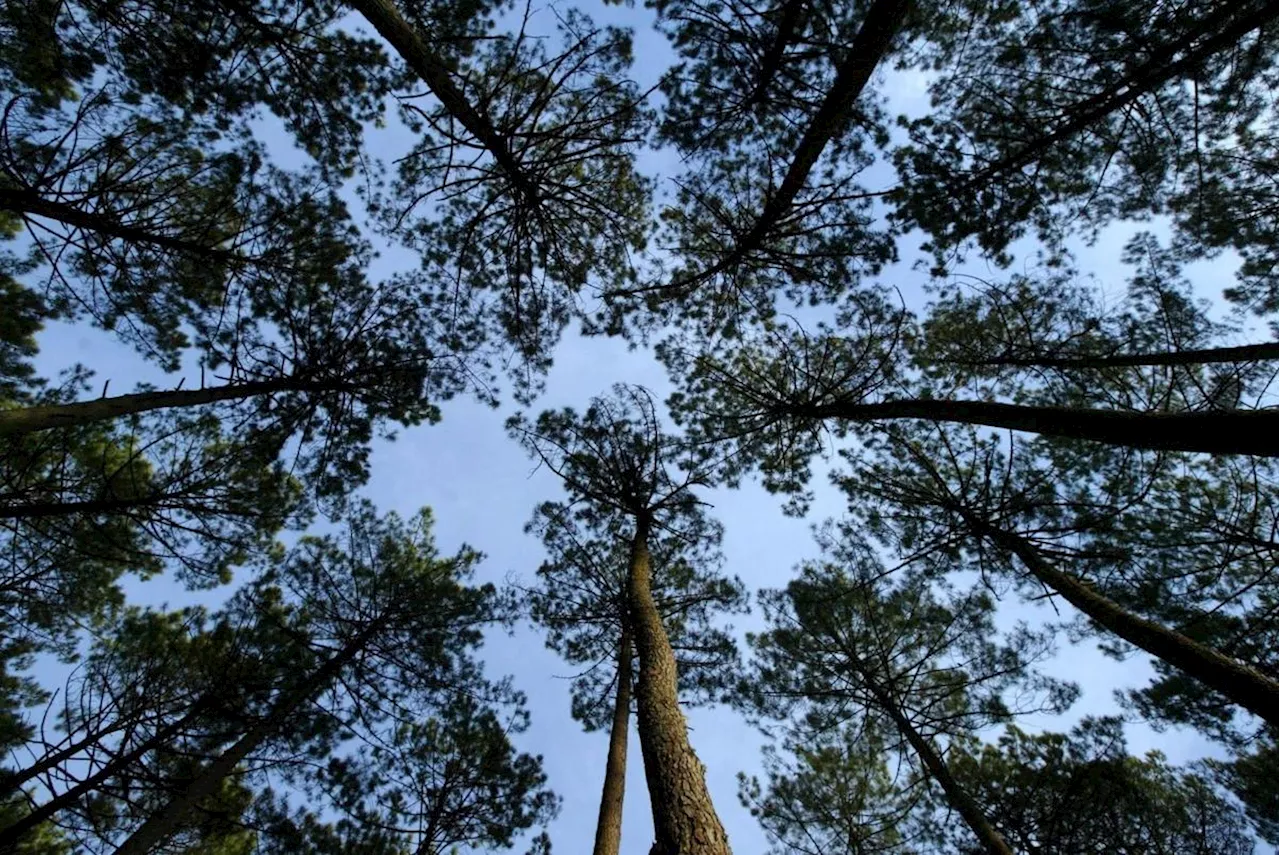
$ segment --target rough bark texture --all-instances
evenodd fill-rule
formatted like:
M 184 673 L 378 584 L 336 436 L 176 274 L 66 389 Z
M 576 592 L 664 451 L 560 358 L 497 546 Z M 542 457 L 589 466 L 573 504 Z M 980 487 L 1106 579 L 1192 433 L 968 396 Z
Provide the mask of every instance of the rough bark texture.
M 249 730 L 234 744 L 210 763 L 160 811 L 150 817 L 115 851 L 114 855 L 148 855 L 178 829 L 200 802 L 216 792 L 225 778 L 233 773 L 240 763 L 280 729 L 297 709 L 324 689 L 368 644 L 381 627 L 376 623 L 367 627 L 313 673 L 299 683 L 298 687 L 286 693 L 273 707 L 267 716 Z
M 648 520 L 639 519 L 632 547 L 628 577 L 628 604 L 639 661 L 639 672 L 636 687 L 638 729 L 653 814 L 656 841 L 649 855 L 731 855 L 727 838 L 705 784 L 705 770 L 688 741 L 685 719 L 678 704 L 676 661 L 651 592 L 651 564 L 647 546 Z
M 1171 413 L 1127 412 L 1044 406 L 1029 406 L 990 402 L 923 399 L 908 399 L 866 404 L 839 404 L 817 407 L 781 407 L 783 414 L 804 418 L 828 418 L 859 422 L 909 418 L 980 425 L 1144 449 L 1197 452 L 1217 455 L 1236 454 L 1277 457 L 1280 446 L 1276 431 L 1280 423 L 1276 410 L 1237 410 Z
M 891 719 L 900 733 L 909 743 L 929 773 L 942 788 L 948 800 L 971 829 L 989 855 L 1013 855 L 1012 851 L 1001 835 L 992 827 L 981 808 L 961 785 L 955 780 L 945 762 L 932 743 L 915 728 L 888 692 L 865 674 L 860 675 L 878 705 Z
M 1037 579 L 1056 592 L 1099 625 L 1207 686 L 1276 727 L 1280 708 L 1280 688 L 1275 680 L 1178 632 L 1127 611 L 1080 580 L 1060 571 L 1042 557 L 1033 545 L 1018 535 L 978 522 L 970 522 L 978 532 L 1017 556 Z
M 628 730 L 630 721 L 632 644 L 629 630 L 624 628 L 620 638 L 617 667 L 617 685 L 604 782 L 593 851 L 593 855 L 618 855 L 620 848 L 628 740 Z

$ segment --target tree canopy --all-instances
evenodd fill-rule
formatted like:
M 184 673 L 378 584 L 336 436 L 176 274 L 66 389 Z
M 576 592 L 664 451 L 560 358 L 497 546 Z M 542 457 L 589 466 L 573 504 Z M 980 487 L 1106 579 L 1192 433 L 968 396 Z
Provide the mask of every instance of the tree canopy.
M 653 827 L 639 832 L 653 855 L 727 855 L 740 831 L 702 720 L 746 722 L 765 740 L 763 765 L 742 772 L 738 795 L 778 852 L 1243 852 L 1276 834 L 1278 499 L 1277 332 L 1280 210 L 1277 15 L 1261 2 L 674 0 L 588 6 L 468 0 L 25 0 L 0 7 L 0 749 L 0 852 L 424 854 L 521 848 L 546 855 L 559 802 L 543 756 L 544 715 L 608 733 L 595 855 L 621 855 L 627 742 L 635 723 Z M 387 443 L 417 452 L 466 433 L 452 454 L 485 473 L 500 419 L 534 464 L 525 491 L 479 478 L 389 477 Z M 538 655 L 485 663 L 497 632 L 533 633 L 575 670 L 558 707 L 542 703 Z M 779 542 L 780 561 L 735 552 L 735 536 L 768 528 L 771 514 L 818 518 L 817 543 Z M 602 388 L 556 386 L 578 349 L 615 339 L 629 348 Z M 1113 698 L 1061 670 L 1075 654 L 1126 663 Z M 432 531 L 483 530 L 513 566 L 490 568 L 470 546 L 438 551 Z M 1196 748 L 1186 764 L 1128 752 L 1136 733 L 1175 734 Z M 635 383 L 651 362 L 667 373 L 666 392 Z M 437 521 L 424 503 L 471 497 Z

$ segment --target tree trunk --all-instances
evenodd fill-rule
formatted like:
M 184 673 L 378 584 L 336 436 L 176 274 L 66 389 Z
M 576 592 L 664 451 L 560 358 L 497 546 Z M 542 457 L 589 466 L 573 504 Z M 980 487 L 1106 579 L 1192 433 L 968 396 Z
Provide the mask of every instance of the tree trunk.
M 1275 680 L 1176 631 L 1134 614 L 1092 589 L 1088 584 L 1055 568 L 1024 538 L 969 517 L 970 527 L 999 546 L 1017 555 L 1034 577 L 1061 596 L 1099 625 L 1225 696 L 1231 701 L 1258 716 L 1275 728 L 1280 717 L 1280 688 Z
M 630 633 L 624 622 L 618 650 L 617 685 L 604 782 L 593 851 L 593 855 L 619 855 L 625 782 L 631 690 L 632 643 Z
M 869 8 L 829 91 L 815 113 L 798 144 L 786 173 L 775 192 L 767 198 L 759 215 L 750 229 L 722 259 L 705 269 L 668 283 L 620 291 L 615 295 L 633 295 L 653 290 L 668 294 L 679 294 L 738 264 L 741 260 L 761 246 L 781 219 L 787 214 L 828 142 L 846 128 L 857 100 L 903 24 L 910 4 L 909 0 L 875 0 Z
M 802 418 L 834 419 L 861 422 L 909 418 L 979 425 L 1143 449 L 1196 452 L 1218 455 L 1241 454 L 1276 458 L 1280 452 L 1277 430 L 1279 423 L 1276 410 L 1240 410 L 1168 413 L 1127 412 L 1046 406 L 1029 406 L 990 402 L 923 399 L 905 399 L 866 404 L 844 403 L 813 407 L 780 405 L 779 414 Z
M 271 266 L 262 260 L 249 258 L 234 252 L 181 238 L 149 231 L 145 229 L 123 223 L 112 216 L 98 211 L 86 211 L 69 204 L 46 199 L 33 190 L 19 189 L 0 189 L 0 210 L 41 217 L 83 230 L 137 244 L 144 244 L 175 252 L 191 255 L 214 262 L 230 264 L 253 264 L 259 266 Z
M 201 389 L 143 392 L 73 403 L 0 410 L 0 435 L 20 435 L 45 430 L 75 426 L 156 410 L 193 406 L 283 392 L 336 390 L 342 388 L 338 383 L 325 384 L 293 378 L 284 377 L 274 380 L 239 383 Z
M 955 779 L 946 764 L 929 739 L 925 738 L 912 724 L 886 690 L 864 673 L 859 674 L 878 705 L 891 718 L 899 732 L 909 743 L 929 773 L 941 786 L 949 802 L 957 811 L 971 829 L 989 855 L 1013 855 L 1012 850 L 990 823 L 981 808 Z
M 510 150 L 507 140 L 499 134 L 490 121 L 473 106 L 454 82 L 448 66 L 431 50 L 428 41 L 401 15 L 393 0 L 351 0 L 350 5 L 369 22 L 406 64 L 426 85 L 450 114 L 487 149 L 512 183 L 531 205 L 538 201 L 536 188 Z
M 237 742 L 216 758 L 161 810 L 150 817 L 115 851 L 115 855 L 148 855 L 177 830 L 201 801 L 214 794 L 222 783 L 244 759 L 280 729 L 297 709 L 328 686 L 332 681 L 369 643 L 382 626 L 376 622 L 363 630 L 340 651 L 300 683 L 298 688 L 288 692 L 274 705 L 268 715 L 241 737 Z
M 1016 170 L 1033 162 L 1054 145 L 1083 131 L 1102 119 L 1132 103 L 1145 94 L 1155 91 L 1180 75 L 1190 73 L 1207 58 L 1238 44 L 1249 33 L 1263 28 L 1275 17 L 1272 7 L 1260 4 L 1240 12 L 1236 4 L 1223 4 L 1221 12 L 1201 23 L 1204 29 L 1223 28 L 1177 58 L 1173 54 L 1186 46 L 1168 47 L 1136 69 L 1129 78 L 1118 82 L 1107 90 L 1068 108 L 1070 118 L 1053 130 L 1012 153 L 980 170 L 953 192 L 968 193 L 1000 174 Z
M 639 516 L 630 558 L 627 585 L 628 606 L 639 659 L 639 672 L 636 687 L 638 729 L 654 820 L 655 842 L 650 855 L 731 855 L 728 841 L 706 786 L 704 768 L 689 743 L 685 720 L 678 702 L 676 663 L 663 624 L 652 598 L 650 557 L 647 546 L 649 521 Z
M 30 766 L 14 772 L 0 775 L 0 796 L 19 790 L 28 782 L 69 760 L 86 747 L 102 741 L 115 732 L 130 729 L 128 724 L 118 724 L 101 731 L 90 733 L 80 739 L 47 753 Z
M 745 102 L 748 106 L 763 105 L 766 101 L 768 90 L 778 76 L 787 47 L 792 43 L 806 7 L 805 0 L 786 0 L 782 7 L 774 34 L 769 47 L 761 60 L 754 87 Z
M 141 509 L 182 510 L 196 511 L 207 510 L 207 504 L 200 504 L 190 493 L 157 493 L 129 499 L 103 499 L 68 502 L 33 503 L 9 506 L 0 505 L 0 519 L 37 519 L 75 514 L 108 514 Z
M 1273 361 L 1280 357 L 1280 345 L 1274 342 L 1239 346 L 1147 353 L 1068 357 L 1040 356 L 1018 357 L 1000 357 L 988 359 L 960 360 L 940 360 L 946 364 L 971 366 L 1034 367 L 1077 369 L 1101 369 L 1115 367 L 1148 366 L 1174 366 L 1265 361 Z

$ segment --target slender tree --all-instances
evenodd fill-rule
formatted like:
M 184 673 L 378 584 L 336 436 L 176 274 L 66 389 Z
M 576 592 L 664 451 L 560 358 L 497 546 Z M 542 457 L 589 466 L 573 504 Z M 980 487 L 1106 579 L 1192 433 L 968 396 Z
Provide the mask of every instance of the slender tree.
M 690 745 L 679 701 L 677 660 L 656 598 L 650 543 L 663 532 L 696 541 L 708 524 L 689 488 L 699 481 L 703 452 L 663 434 L 655 405 L 647 391 L 634 387 L 616 387 L 611 398 L 594 399 L 582 416 L 569 409 L 543 412 L 533 424 L 519 416 L 509 422 L 510 429 L 533 455 L 562 479 L 574 505 L 584 504 L 592 514 L 615 513 L 629 519 L 632 529 L 626 574 L 626 616 L 635 640 L 638 662 L 636 689 L 637 723 L 654 821 L 655 853 L 729 853 L 727 837 L 705 784 L 705 770 Z
M 465 588 L 460 578 L 477 556 L 468 551 L 445 561 L 436 557 L 428 536 L 429 515 L 407 524 L 360 506 L 345 544 L 331 538 L 304 539 L 293 551 L 262 560 L 260 578 L 236 594 L 206 630 L 201 612 L 164 617 L 143 612 L 127 618 L 118 635 L 90 658 L 77 705 L 65 715 L 66 739 L 54 741 L 25 768 L 10 773 L 9 786 L 40 780 L 53 793 L 0 833 L 4 845 L 14 845 L 50 819 L 87 838 L 108 841 L 120 851 L 148 852 L 171 839 L 207 839 L 203 824 L 220 815 L 261 837 L 281 826 L 259 817 L 254 789 L 275 779 L 333 794 L 335 807 L 374 829 L 396 828 L 391 840 L 404 844 L 420 825 L 393 769 L 425 772 L 440 763 L 451 768 L 471 754 L 489 759 L 468 768 L 468 787 L 506 786 L 508 797 L 480 804 L 453 778 L 417 795 L 423 816 L 436 814 L 438 823 L 428 844 L 480 838 L 509 846 L 512 834 L 544 820 L 556 809 L 534 758 L 514 754 L 499 718 L 505 707 L 521 727 L 521 699 L 502 684 L 484 680 L 468 651 L 480 641 L 479 624 L 496 619 L 500 607 L 491 588 Z M 307 758 L 328 756 L 363 742 L 382 749 L 358 764 L 315 765 Z M 448 728 L 450 743 L 430 737 L 431 727 Z M 417 717 L 428 730 L 406 730 L 404 723 Z
M 808 855 L 832 853 L 910 853 L 925 831 L 915 815 L 924 799 L 910 781 L 903 781 L 890 770 L 889 751 L 877 733 L 855 725 L 822 735 L 800 734 L 786 742 L 781 753 L 773 745 L 765 748 L 763 767 L 766 777 L 764 785 L 757 777 L 740 774 L 740 799 L 759 822 L 773 845 L 773 853 L 799 852 Z

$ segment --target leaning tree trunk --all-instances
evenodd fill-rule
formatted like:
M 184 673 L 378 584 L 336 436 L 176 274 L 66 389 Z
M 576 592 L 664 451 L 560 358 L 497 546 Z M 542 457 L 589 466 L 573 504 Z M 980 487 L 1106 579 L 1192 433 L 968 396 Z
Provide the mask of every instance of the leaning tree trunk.
M 940 785 L 948 801 L 956 810 L 978 839 L 985 851 L 991 855 L 1013 855 L 1012 850 L 991 824 L 981 807 L 952 775 L 948 766 L 931 741 L 918 731 L 886 690 L 863 672 L 861 677 L 876 703 L 893 722 L 896 728 L 911 746 L 928 772 Z
M 1276 727 L 1280 705 L 1280 687 L 1275 680 L 1238 661 L 1169 628 L 1128 611 L 1084 582 L 1057 569 L 1026 539 L 970 517 L 968 522 L 976 532 L 1018 556 L 1034 577 L 1061 596 L 1099 625 L 1207 686 Z
M 705 770 L 688 741 L 686 723 L 678 702 L 676 662 L 651 591 L 651 568 L 647 540 L 649 520 L 639 517 L 632 547 L 627 585 L 628 606 L 639 660 L 639 672 L 636 688 L 638 728 L 653 816 L 656 841 L 650 855 L 730 855 L 728 840 L 705 784 Z
M 1280 353 L 1276 342 L 1227 347 L 1141 353 L 1115 353 L 1108 355 L 1063 357 L 1044 355 L 997 357 L 986 359 L 941 359 L 942 363 L 966 366 L 1001 367 L 1034 367 L 1076 369 L 1103 369 L 1116 367 L 1171 366 L 1185 366 L 1227 363 L 1244 363 L 1262 361 L 1275 361 Z
M 872 403 L 841 403 L 822 406 L 779 406 L 780 414 L 800 418 L 834 419 L 855 422 L 912 419 L 979 425 L 1143 449 L 1197 452 L 1218 455 L 1238 454 L 1275 457 L 1280 453 L 1280 443 L 1277 439 L 1278 416 L 1276 410 L 1238 410 L 1165 413 L 1131 412 L 1052 406 L 1034 406 L 970 400 L 904 399 Z
M 41 405 L 0 411 L 0 435 L 20 435 L 39 431 L 76 426 L 157 410 L 189 407 L 293 391 L 336 391 L 344 388 L 343 384 L 331 382 L 327 383 L 296 377 L 282 377 L 272 380 L 237 383 L 199 389 L 143 392 L 56 405 Z
M 603 789 L 593 851 L 593 855 L 619 855 L 624 797 L 628 734 L 630 716 L 632 643 L 629 629 L 625 623 L 619 643 L 617 670 L 617 685 Z
M 360 633 L 313 673 L 305 677 L 296 688 L 286 693 L 272 708 L 265 718 L 247 732 L 233 745 L 207 765 L 193 780 L 162 809 L 150 817 L 115 851 L 114 855 L 148 855 L 179 828 L 201 801 L 213 795 L 239 764 L 279 730 L 296 710 L 327 687 L 365 648 L 382 627 L 376 621 Z

